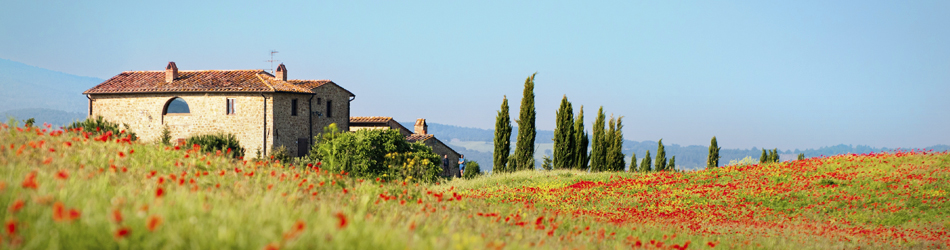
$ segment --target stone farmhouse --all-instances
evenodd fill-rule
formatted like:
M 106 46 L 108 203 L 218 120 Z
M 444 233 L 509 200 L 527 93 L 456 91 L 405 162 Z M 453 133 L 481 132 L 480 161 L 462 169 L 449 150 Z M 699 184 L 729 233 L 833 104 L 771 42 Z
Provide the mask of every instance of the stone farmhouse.
M 314 136 L 322 132 L 322 128 L 335 122 L 342 131 L 349 131 L 350 103 L 355 98 L 354 94 L 329 80 L 288 80 L 287 68 L 281 63 L 274 74 L 261 70 L 179 70 L 174 62 L 169 62 L 164 71 L 129 71 L 123 72 L 84 92 L 89 100 L 89 117 L 101 116 L 110 121 L 128 125 L 144 141 L 159 140 L 164 128 L 168 127 L 173 140 L 183 141 L 188 136 L 221 132 L 234 133 L 249 157 L 259 152 L 265 157 L 280 145 L 286 147 L 292 156 L 302 156 L 308 152 Z
M 391 117 L 384 117 L 374 116 L 372 117 L 350 117 L 349 126 L 349 131 L 355 131 L 365 129 L 391 129 L 398 130 L 410 142 L 415 142 L 420 141 L 434 150 L 432 151 L 441 157 L 447 154 L 449 162 L 449 172 L 442 173 L 445 176 L 454 176 L 459 173 L 458 162 L 461 155 L 450 147 L 445 144 L 427 131 L 428 127 L 425 120 L 421 118 L 416 121 L 413 132 L 409 130 L 397 122 Z

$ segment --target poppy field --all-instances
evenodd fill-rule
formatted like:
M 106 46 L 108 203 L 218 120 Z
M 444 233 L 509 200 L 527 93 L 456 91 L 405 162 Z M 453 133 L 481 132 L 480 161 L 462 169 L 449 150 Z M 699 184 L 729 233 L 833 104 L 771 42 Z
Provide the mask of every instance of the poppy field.
M 137 142 L 128 137 L 40 127 L 22 127 L 13 122 L 0 124 L 0 210 L 3 226 L 0 232 L 0 249 L 72 249 L 95 248 L 136 249 L 496 249 L 551 248 L 562 249 L 594 249 L 871 248 L 946 248 L 950 242 L 950 209 L 947 205 L 950 174 L 950 154 L 914 151 L 859 155 L 843 155 L 764 165 L 730 166 L 711 170 L 648 173 L 557 171 L 528 171 L 430 183 L 351 178 L 347 172 L 328 172 L 319 165 L 295 166 L 274 161 L 237 160 L 223 156 L 228 152 L 204 153 L 193 147 L 176 147 Z

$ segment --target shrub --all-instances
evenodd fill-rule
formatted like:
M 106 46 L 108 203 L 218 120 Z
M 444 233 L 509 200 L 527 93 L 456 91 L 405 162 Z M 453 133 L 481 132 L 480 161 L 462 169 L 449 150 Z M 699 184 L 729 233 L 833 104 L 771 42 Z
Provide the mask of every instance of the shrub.
M 110 122 L 106 120 L 101 116 L 97 116 L 95 119 L 89 118 L 83 121 L 75 121 L 65 128 L 70 129 L 80 129 L 85 132 L 95 134 L 103 134 L 111 131 L 117 137 L 124 137 L 128 136 L 132 141 L 137 140 L 137 136 L 136 133 L 130 131 L 128 124 L 123 124 L 124 129 L 121 129 L 117 123 Z
M 353 176 L 364 178 L 381 178 L 389 180 L 397 179 L 414 180 L 425 182 L 434 182 L 441 171 L 439 165 L 440 159 L 431 149 L 420 142 L 414 143 L 407 142 L 402 134 L 395 130 L 363 130 L 347 133 L 340 133 L 334 123 L 324 128 L 324 133 L 316 138 L 318 142 L 312 147 L 308 158 L 313 161 L 320 161 L 323 167 L 332 172 L 346 172 Z
M 163 128 L 160 138 L 160 143 L 164 145 L 171 145 L 171 134 L 169 129 L 167 125 L 166 124 Z
M 287 163 L 291 161 L 292 159 L 288 149 L 285 146 L 281 145 L 276 148 L 276 149 L 272 150 L 271 157 L 272 159 L 277 160 L 283 163 Z
M 232 156 L 233 157 L 244 157 L 244 148 L 240 146 L 239 142 L 234 134 L 216 133 L 218 134 L 193 135 L 185 140 L 186 145 L 198 145 L 203 152 L 215 153 L 218 149 L 219 150 Z
M 463 178 L 467 179 L 471 179 L 481 175 L 481 171 L 480 166 L 477 161 L 467 161 L 466 164 L 466 169 L 463 175 Z

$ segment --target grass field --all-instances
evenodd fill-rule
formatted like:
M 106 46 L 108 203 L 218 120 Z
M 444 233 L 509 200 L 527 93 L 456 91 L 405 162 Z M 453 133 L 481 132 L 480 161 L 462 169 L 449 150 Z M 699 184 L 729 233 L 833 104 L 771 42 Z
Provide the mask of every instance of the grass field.
M 291 166 L 275 162 L 235 160 L 186 148 L 175 148 L 71 131 L 56 131 L 46 127 L 26 128 L 0 124 L 0 211 L 4 214 L 0 248 L 23 249 L 182 249 L 494 249 L 551 248 L 564 249 L 699 248 L 780 248 L 784 249 L 871 248 L 947 248 L 950 244 L 950 207 L 947 203 L 950 175 L 950 156 L 946 153 L 918 152 L 835 156 L 767 165 L 731 166 L 708 171 L 641 173 L 588 173 L 577 171 L 531 171 L 428 184 L 363 180 L 321 170 L 319 166 Z

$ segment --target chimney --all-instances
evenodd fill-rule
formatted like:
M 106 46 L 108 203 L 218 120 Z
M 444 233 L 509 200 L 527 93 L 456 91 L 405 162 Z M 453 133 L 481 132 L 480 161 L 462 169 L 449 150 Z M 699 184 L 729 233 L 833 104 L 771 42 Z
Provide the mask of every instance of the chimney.
M 424 118 L 418 118 L 414 126 L 414 133 L 417 134 L 427 134 L 427 126 L 426 122 Z
M 173 82 L 177 77 L 178 79 L 178 69 L 175 63 L 173 62 L 169 62 L 165 70 L 165 80 L 168 84 L 169 83 Z
M 284 64 L 281 63 L 276 70 L 276 78 L 282 81 L 286 81 L 287 79 L 287 70 Z

